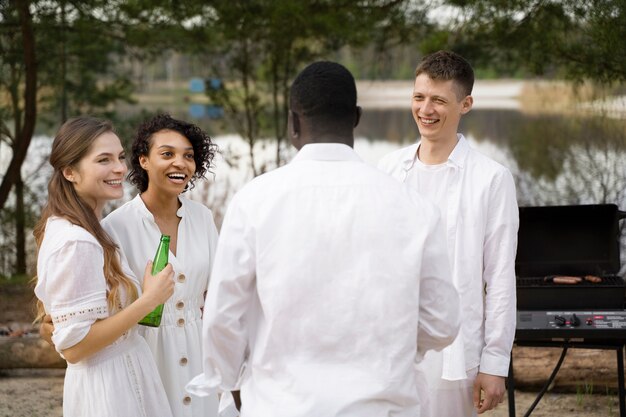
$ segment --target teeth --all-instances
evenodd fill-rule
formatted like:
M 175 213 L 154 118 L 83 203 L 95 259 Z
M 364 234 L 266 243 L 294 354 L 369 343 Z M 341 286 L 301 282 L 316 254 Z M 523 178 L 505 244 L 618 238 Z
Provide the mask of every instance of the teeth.
M 421 118 L 422 123 L 427 124 L 433 124 L 437 122 L 437 119 L 427 119 Z
M 185 175 L 181 173 L 175 173 L 171 174 L 168 174 L 168 177 L 174 179 L 184 179 L 185 177 Z
M 106 181 L 104 182 L 110 185 L 121 185 L 122 183 L 122 181 L 120 180 L 108 180 L 110 181 Z

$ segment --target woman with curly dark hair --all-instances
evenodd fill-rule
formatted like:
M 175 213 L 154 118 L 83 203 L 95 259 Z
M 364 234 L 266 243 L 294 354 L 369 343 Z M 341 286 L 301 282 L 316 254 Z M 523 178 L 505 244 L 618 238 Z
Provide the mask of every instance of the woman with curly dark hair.
M 158 115 L 140 125 L 132 146 L 130 181 L 139 189 L 139 194 L 132 200 L 108 215 L 103 222 L 103 226 L 118 245 L 133 271 L 143 271 L 146 261 L 154 256 L 162 233 L 171 237 L 169 261 L 175 270 L 175 294 L 165 303 L 160 327 L 139 326 L 154 355 L 174 416 L 217 416 L 217 398 L 193 398 L 184 390 L 185 384 L 197 374 L 202 372 L 201 339 L 202 320 L 201 311 L 210 276 L 218 235 L 211 211 L 206 206 L 182 196 L 185 191 L 193 187 L 194 181 L 205 176 L 211 168 L 217 148 L 208 135 L 195 125 L 164 115 Z

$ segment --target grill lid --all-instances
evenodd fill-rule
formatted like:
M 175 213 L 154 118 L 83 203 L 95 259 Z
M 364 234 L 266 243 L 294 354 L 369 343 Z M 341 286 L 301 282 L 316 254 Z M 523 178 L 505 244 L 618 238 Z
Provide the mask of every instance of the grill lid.
M 595 205 L 548 206 L 540 207 L 520 207 L 520 223 L 516 261 L 516 276 L 521 277 L 534 277 L 552 275 L 583 275 L 590 274 L 603 276 L 617 273 L 620 268 L 619 243 L 619 221 L 626 213 L 619 211 L 617 206 L 613 204 Z

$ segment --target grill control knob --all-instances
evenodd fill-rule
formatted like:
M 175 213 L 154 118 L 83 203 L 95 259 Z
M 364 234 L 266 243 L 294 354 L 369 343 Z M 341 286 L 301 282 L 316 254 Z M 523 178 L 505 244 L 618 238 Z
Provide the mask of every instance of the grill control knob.
M 570 321 L 571 325 L 575 327 L 579 326 L 581 322 L 579 318 L 576 314 L 573 314 L 570 319 Z
M 555 322 L 557 326 L 561 327 L 565 325 L 567 321 L 566 318 L 558 315 L 556 316 L 555 317 Z

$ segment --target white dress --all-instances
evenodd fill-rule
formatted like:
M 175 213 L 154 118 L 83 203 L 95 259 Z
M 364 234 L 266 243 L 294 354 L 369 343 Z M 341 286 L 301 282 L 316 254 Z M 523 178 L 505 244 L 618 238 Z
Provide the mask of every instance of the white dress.
M 75 345 L 85 337 L 96 320 L 110 317 L 106 296 L 107 287 L 103 271 L 104 260 L 102 247 L 92 235 L 84 229 L 58 217 L 50 217 L 47 222 L 44 239 L 39 250 L 37 268 L 39 278 L 34 292 L 44 304 L 46 310 L 52 317 L 54 328 L 52 339 L 59 353 Z M 135 326 L 112 344 L 93 355 L 75 364 L 68 363 L 64 384 L 63 417 L 104 417 L 135 416 L 150 417 L 157 416 L 168 417 L 172 415 L 156 366 L 145 341 L 139 335 Z M 128 268 L 124 268 L 125 272 L 134 279 Z
M 177 255 L 169 254 L 169 260 L 175 271 L 175 292 L 165 304 L 160 328 L 138 326 L 153 353 L 175 417 L 199 416 L 214 417 L 218 415 L 218 400 L 216 396 L 205 398 L 193 397 L 185 391 L 185 385 L 197 374 L 202 372 L 202 348 L 201 335 L 204 294 L 207 289 L 218 235 L 211 211 L 206 206 L 179 196 L 181 206 L 177 213 L 180 218 L 177 241 Z M 101 224 L 120 247 L 122 254 L 136 275 L 142 277 L 147 261 L 153 259 L 160 239 L 161 233 L 152 215 L 138 195 L 106 217 Z

